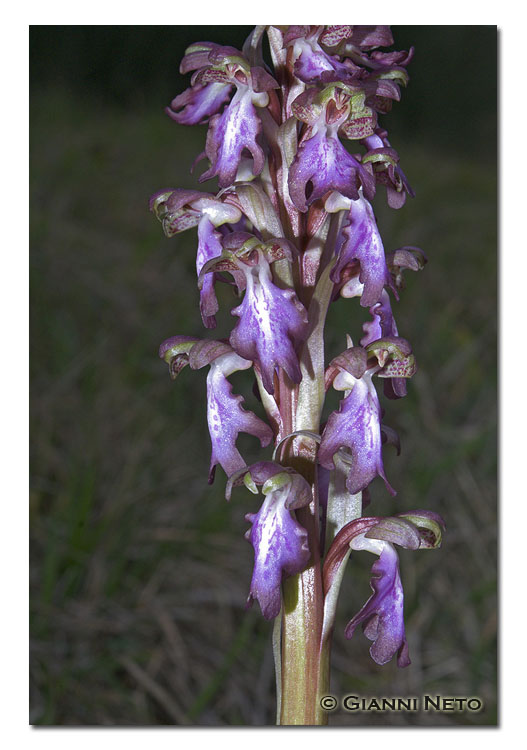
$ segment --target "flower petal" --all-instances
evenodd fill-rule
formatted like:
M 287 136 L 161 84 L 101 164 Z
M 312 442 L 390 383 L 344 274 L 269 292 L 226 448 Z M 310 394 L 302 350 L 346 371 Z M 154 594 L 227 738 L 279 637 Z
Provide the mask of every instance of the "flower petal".
M 259 252 L 259 262 L 251 267 L 241 264 L 245 273 L 247 285 L 243 302 L 231 312 L 240 318 L 230 337 L 230 342 L 234 350 L 247 359 L 257 361 L 261 371 L 263 384 L 268 393 L 274 393 L 273 377 L 277 367 L 282 367 L 294 383 L 300 382 L 301 372 L 295 348 L 304 337 L 307 327 L 307 312 L 291 289 L 282 289 L 273 284 L 268 261 Z
M 341 273 L 346 266 L 356 259 L 360 264 L 359 280 L 364 286 L 361 297 L 360 304 L 364 307 L 370 307 L 380 300 L 384 285 L 391 285 L 391 277 L 386 262 L 383 245 L 372 208 L 368 200 L 362 196 L 353 201 L 350 211 L 348 222 L 344 226 L 341 233 L 341 243 L 336 264 L 331 273 L 331 278 L 336 284 L 339 280 Z
M 203 85 L 196 85 L 189 88 L 173 99 L 170 106 L 165 109 L 166 113 L 177 123 L 187 125 L 193 125 L 205 123 L 214 115 L 220 112 L 222 106 L 228 99 L 231 93 L 232 85 L 227 83 L 213 82 Z
M 209 481 L 213 479 L 216 464 L 220 464 L 228 476 L 247 465 L 236 447 L 236 441 L 239 433 L 244 432 L 257 437 L 263 447 L 269 444 L 273 436 L 272 429 L 253 413 L 245 411 L 241 406 L 244 400 L 241 395 L 233 395 L 231 386 L 226 377 L 238 370 L 247 369 L 253 364 L 232 352 L 223 355 L 212 361 L 207 380 L 207 418 L 212 447 Z
M 373 564 L 370 584 L 374 593 L 357 614 L 348 624 L 345 630 L 346 637 L 351 638 L 357 626 L 361 623 L 366 637 L 374 642 L 369 651 L 376 664 L 382 665 L 390 661 L 397 652 L 398 667 L 404 667 L 410 664 L 403 614 L 404 596 L 400 578 L 398 557 L 392 543 L 366 539 L 362 537 L 356 547 L 352 542 L 352 549 L 366 549 L 380 555 L 379 559 Z
M 322 434 L 322 439 L 318 454 L 318 460 L 325 468 L 334 469 L 333 455 L 342 448 L 347 448 L 351 453 L 351 463 L 346 485 L 351 494 L 355 494 L 365 489 L 376 476 L 381 476 L 390 494 L 396 494 L 386 478 L 384 471 L 382 457 L 381 412 L 377 394 L 369 373 L 365 373 L 360 379 L 356 380 L 350 394 L 340 402 L 339 410 L 331 413 Z M 351 374 L 347 374 L 350 380 L 355 380 Z
M 375 179 L 342 145 L 336 133 L 324 127 L 319 128 L 313 136 L 301 143 L 289 171 L 289 190 L 293 202 L 299 211 L 305 212 L 310 204 L 334 189 L 346 197 L 356 200 L 359 196 L 358 190 L 362 183 L 366 194 L 373 198 L 375 190 Z
M 228 187 L 234 182 L 242 157 L 242 152 L 247 148 L 253 159 L 253 176 L 259 175 L 263 168 L 265 159 L 264 153 L 256 140 L 261 128 L 261 122 L 252 100 L 253 92 L 247 86 L 240 86 L 231 102 L 221 115 L 216 115 L 211 119 L 206 144 L 206 154 L 210 162 L 210 167 L 200 178 L 200 182 L 218 176 L 219 185 L 222 189 Z
M 252 525 L 246 536 L 253 546 L 255 553 L 255 559 L 249 597 L 249 602 L 257 598 L 263 615 L 267 619 L 271 619 L 279 615 L 281 604 L 281 583 L 283 575 L 289 576 L 300 572 L 306 565 L 310 556 L 307 531 L 301 526 L 287 507 L 290 490 L 290 485 L 286 485 L 269 492 L 257 514 L 249 514 L 245 517 Z
M 221 235 L 214 227 L 207 215 L 203 215 L 198 226 L 198 248 L 196 260 L 196 268 L 198 277 L 205 263 L 221 255 L 223 250 L 220 240 Z M 202 286 L 200 290 L 200 311 L 204 325 L 208 328 L 214 328 L 216 324 L 215 315 L 219 308 L 218 303 L 214 289 L 214 275 L 212 272 L 204 277 Z

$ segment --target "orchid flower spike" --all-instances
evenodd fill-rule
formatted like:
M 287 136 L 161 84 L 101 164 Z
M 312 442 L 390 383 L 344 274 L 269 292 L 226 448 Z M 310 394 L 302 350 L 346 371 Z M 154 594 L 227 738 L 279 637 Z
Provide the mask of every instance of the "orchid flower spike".
M 321 724 L 327 720 L 319 701 L 329 690 L 329 654 L 341 581 L 349 557 L 365 550 L 377 556 L 371 576 L 372 595 L 344 628 L 348 638 L 362 625 L 374 661 L 383 665 L 396 656 L 400 667 L 410 663 L 403 613 L 403 592 L 396 548 L 438 548 L 444 521 L 430 511 L 415 511 L 385 518 L 363 516 L 367 504 L 375 502 L 374 480 L 380 476 L 391 495 L 396 495 L 384 472 L 383 444 L 393 444 L 400 453 L 399 435 L 383 422 L 384 411 L 374 382 L 382 378 L 386 398 L 400 400 L 417 368 L 411 344 L 399 334 L 392 307 L 404 289 L 404 271 L 423 269 L 427 257 L 411 244 L 386 252 L 374 211 L 379 186 L 385 188 L 388 205 L 400 209 L 413 191 L 382 121 L 409 81 L 406 69 L 414 51 L 385 51 L 394 41 L 389 27 L 382 25 L 257 25 L 241 48 L 199 41 L 188 48 L 179 69 L 190 76 L 190 87 L 174 98 L 166 112 L 177 125 L 207 125 L 204 149 L 194 163 L 208 163 L 198 182 L 210 182 L 209 192 L 171 188 L 159 190 L 150 198 L 150 207 L 168 238 L 196 228 L 196 271 L 200 318 L 206 329 L 227 327 L 216 339 L 179 335 L 167 339 L 158 350 L 173 379 L 188 365 L 192 371 L 206 366 L 206 413 L 211 443 L 209 483 L 220 465 L 227 477 L 227 499 L 236 486 L 264 497 L 260 505 L 244 516 L 250 526 L 245 536 L 255 551 L 247 605 L 256 600 L 265 619 L 275 619 L 273 646 L 277 675 L 278 719 L 281 724 Z M 327 355 L 328 310 L 337 303 L 348 317 L 351 334 L 344 352 Z M 238 371 L 250 372 L 257 402 L 250 410 L 229 379 Z M 263 452 L 258 462 L 247 465 L 241 432 L 256 438 Z M 331 386 L 343 394 L 338 407 L 323 421 L 326 393 Z M 231 319 L 219 308 L 228 305 L 231 291 Z

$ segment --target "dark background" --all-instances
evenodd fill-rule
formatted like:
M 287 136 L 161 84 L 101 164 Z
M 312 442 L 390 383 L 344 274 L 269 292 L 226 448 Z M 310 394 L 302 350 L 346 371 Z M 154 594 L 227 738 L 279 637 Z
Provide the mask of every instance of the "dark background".
M 251 576 L 252 550 L 243 538 L 245 513 L 256 510 L 257 499 L 237 493 L 229 505 L 224 502 L 221 472 L 212 488 L 206 484 L 209 456 L 204 399 L 205 372 L 184 371 L 174 385 L 157 356 L 157 344 L 173 333 L 202 334 L 197 307 L 193 230 L 167 241 L 147 208 L 148 197 L 159 188 L 198 185 L 188 170 L 203 146 L 207 127 L 186 128 L 173 123 L 162 110 L 186 85 L 177 68 L 188 43 L 208 40 L 240 47 L 251 27 L 56 27 L 30 27 L 31 191 L 31 723 L 45 725 L 258 725 L 274 723 L 274 684 L 269 625 L 256 610 L 243 610 Z M 382 190 L 374 202 L 387 251 L 406 243 L 421 246 L 430 260 L 424 272 L 411 276 L 395 312 L 400 334 L 411 341 L 420 366 L 404 401 L 384 403 L 387 422 L 401 434 L 402 456 L 385 450 L 385 469 L 398 494 L 393 501 L 377 479 L 371 490 L 376 514 L 419 508 L 438 510 L 449 526 L 440 552 L 401 552 L 407 632 L 413 664 L 405 670 L 373 664 L 362 633 L 346 642 L 341 631 L 368 595 L 369 555 L 357 555 L 347 572 L 339 606 L 333 658 L 333 694 L 479 696 L 486 705 L 481 713 L 332 714 L 332 725 L 487 725 L 496 723 L 496 542 L 497 34 L 495 26 L 392 27 L 397 49 L 416 46 L 408 88 L 383 122 L 417 196 L 398 211 L 388 210 Z M 354 299 L 335 303 L 328 322 L 328 358 L 341 351 L 346 331 L 360 331 L 361 314 Z M 248 408 L 257 410 L 245 372 L 233 377 L 235 392 L 244 392 Z M 231 299 L 224 293 L 218 334 L 229 331 Z M 248 461 L 260 456 L 250 437 L 239 442 Z

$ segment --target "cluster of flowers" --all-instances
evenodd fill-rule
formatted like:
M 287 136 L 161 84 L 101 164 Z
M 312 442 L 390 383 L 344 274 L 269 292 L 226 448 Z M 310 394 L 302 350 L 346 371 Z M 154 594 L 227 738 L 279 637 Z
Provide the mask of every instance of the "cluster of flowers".
M 349 498 L 363 492 L 363 508 L 371 480 L 380 475 L 393 495 L 383 469 L 382 443 L 398 443 L 395 433 L 381 423 L 382 412 L 372 377 L 384 378 L 386 397 L 401 398 L 417 366 L 409 343 L 398 335 L 389 292 L 397 299 L 404 269 L 419 270 L 427 260 L 418 248 L 404 247 L 386 254 L 370 202 L 379 184 L 385 186 L 389 205 L 398 209 L 412 192 L 385 131 L 378 124 L 378 115 L 388 112 L 408 78 L 405 68 L 413 53 L 379 51 L 394 43 L 388 26 L 322 26 L 256 27 L 241 50 L 206 42 L 189 46 L 181 65 L 182 73 L 192 72 L 191 87 L 175 98 L 167 112 L 178 124 L 209 124 L 204 154 L 210 165 L 199 181 L 218 177 L 219 193 L 165 188 L 151 197 L 150 206 L 168 237 L 197 226 L 198 244 L 196 263 L 201 315 L 205 328 L 215 328 L 218 308 L 215 286 L 220 282 L 232 284 L 242 302 L 231 311 L 238 320 L 227 341 L 175 336 L 162 343 L 160 353 L 174 378 L 187 364 L 192 370 L 207 366 L 207 416 L 212 448 L 210 482 L 219 463 L 228 477 L 227 496 L 241 483 L 256 494 L 260 486 L 265 498 L 259 512 L 245 516 L 251 525 L 247 535 L 256 555 L 249 600 L 257 599 L 266 619 L 280 613 L 282 578 L 303 571 L 310 559 L 308 536 L 294 513 L 320 495 L 321 521 L 334 473 L 341 472 Z M 325 555 L 324 582 L 326 597 L 339 579 L 338 571 L 352 550 L 369 550 L 380 557 L 372 569 L 372 597 L 346 627 L 350 638 L 359 622 L 372 642 L 371 655 L 377 663 L 386 663 L 397 653 L 400 667 L 409 663 L 403 620 L 403 598 L 395 544 L 411 549 L 435 547 L 441 542 L 441 517 L 423 510 L 384 519 L 364 516 L 337 527 Z M 248 467 L 235 444 L 241 431 L 257 437 L 262 446 L 279 445 L 293 433 L 284 418 L 281 394 L 306 379 L 321 380 L 322 394 L 331 386 L 345 395 L 317 436 L 317 480 L 314 487 L 299 473 L 273 459 Z M 370 314 L 358 346 L 352 343 L 321 372 L 309 364 L 328 304 L 341 297 L 357 297 Z M 234 372 L 252 367 L 269 423 L 243 408 L 243 396 L 233 394 L 228 378 Z M 264 62 L 263 42 L 266 30 L 275 71 Z M 323 400 L 303 406 L 313 412 L 313 424 L 319 421 Z M 341 138 L 361 145 L 361 154 L 350 154 Z

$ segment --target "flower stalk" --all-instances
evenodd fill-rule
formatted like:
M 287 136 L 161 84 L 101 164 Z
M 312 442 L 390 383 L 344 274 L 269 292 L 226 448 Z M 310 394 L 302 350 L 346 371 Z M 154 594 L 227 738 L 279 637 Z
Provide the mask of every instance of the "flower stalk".
M 387 491 L 395 495 L 383 468 L 383 444 L 392 443 L 399 449 L 398 436 L 382 421 L 383 413 L 375 382 L 383 378 L 385 397 L 396 400 L 406 394 L 406 382 L 417 370 L 410 343 L 399 335 L 391 307 L 403 286 L 403 270 L 420 270 L 427 260 L 420 249 L 409 246 L 385 253 L 372 205 L 379 185 L 385 187 L 389 205 L 399 209 L 413 192 L 399 165 L 399 157 L 377 120 L 390 109 L 409 79 L 405 69 L 414 52 L 381 51 L 394 43 L 388 26 L 257 26 L 241 50 L 202 41 L 190 46 L 182 62 L 180 71 L 192 74 L 190 88 L 175 98 L 166 112 L 180 125 L 209 124 L 204 153 L 208 166 L 199 181 L 218 180 L 215 193 L 169 188 L 152 195 L 150 206 L 168 236 L 196 227 L 198 241 L 196 263 L 199 309 L 205 330 L 216 328 L 217 284 L 229 283 L 238 299 L 231 312 L 237 320 L 228 338 L 170 337 L 159 348 L 173 379 L 185 368 L 207 367 L 207 415 L 212 451 L 208 481 L 213 482 L 218 465 L 227 474 L 226 498 L 238 487 L 265 499 L 245 516 L 249 526 L 246 537 L 255 551 L 247 606 L 257 601 L 265 619 L 274 620 L 273 645 L 277 677 L 277 723 L 284 725 L 323 725 L 329 720 L 320 699 L 330 691 L 330 652 L 341 582 L 352 553 L 366 551 L 379 556 L 372 568 L 372 596 L 344 629 L 351 638 L 359 624 L 372 644 L 370 654 L 381 665 L 397 656 L 399 667 L 410 664 L 403 620 L 403 593 L 395 545 L 417 550 L 440 546 L 443 520 L 429 511 L 414 511 L 387 518 L 364 516 L 374 478 L 382 477 Z M 351 322 L 345 350 L 326 356 L 324 335 L 329 307 L 355 297 L 371 316 L 359 331 Z M 258 417 L 232 389 L 228 377 L 238 370 L 252 370 L 263 414 Z M 240 431 L 253 436 L 272 453 L 249 467 L 235 444 Z M 325 397 L 330 387 L 343 394 L 338 409 L 325 415 Z M 266 37 L 273 65 L 268 65 L 263 52 Z

